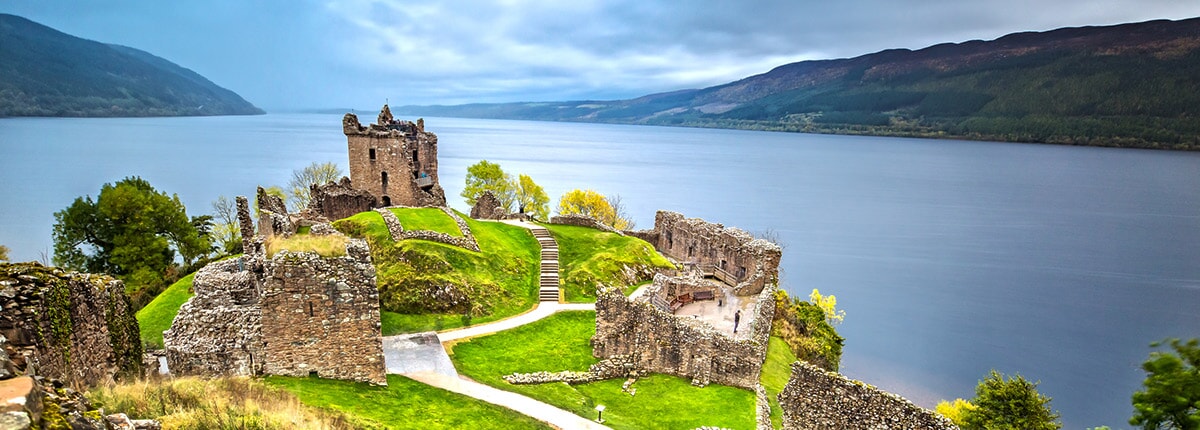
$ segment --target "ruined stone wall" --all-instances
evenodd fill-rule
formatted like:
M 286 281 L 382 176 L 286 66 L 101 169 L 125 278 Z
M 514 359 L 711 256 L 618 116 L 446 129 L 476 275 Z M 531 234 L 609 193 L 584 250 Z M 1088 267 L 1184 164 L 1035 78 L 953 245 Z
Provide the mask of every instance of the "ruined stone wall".
M 747 325 L 752 329 L 750 338 L 736 339 L 719 332 L 706 323 L 695 319 L 678 317 L 646 301 L 628 299 L 616 288 L 602 288 L 596 301 L 597 329 L 592 341 L 594 356 L 605 359 L 623 356 L 643 370 L 676 375 L 691 378 L 698 384 L 716 383 L 750 389 L 756 386 L 765 357 L 770 330 L 771 316 L 774 312 L 773 288 L 765 288 Z
M 92 386 L 113 380 L 115 374 L 136 374 L 140 371 L 142 350 L 139 328 L 129 298 L 125 295 L 123 282 L 109 276 L 68 272 L 34 263 L 0 264 L 0 332 L 17 352 L 12 358 L 22 368 L 32 364 L 37 374 L 84 386 Z
M 182 305 L 170 329 L 163 333 L 168 367 L 173 374 L 216 376 L 221 375 L 255 375 L 261 373 L 264 359 L 263 340 L 261 332 L 262 314 L 259 304 L 260 283 L 255 273 L 249 269 L 252 265 L 249 258 L 215 261 L 198 270 L 193 281 L 194 296 Z
M 330 221 L 346 218 L 361 212 L 368 211 L 378 206 L 378 200 L 370 193 L 364 190 L 354 189 L 348 177 L 343 177 L 340 181 L 321 185 L 313 184 L 310 188 L 312 199 L 309 207 Z
M 295 232 L 295 227 L 292 223 L 285 205 L 281 198 L 273 195 L 267 194 L 264 188 L 260 186 L 257 190 L 256 200 L 259 213 L 258 230 L 259 234 L 265 237 L 280 236 L 287 237 Z
M 393 241 L 399 241 L 409 239 L 415 239 L 431 241 L 459 247 L 478 252 L 480 251 L 478 243 L 469 227 L 464 220 L 449 208 L 441 207 L 440 209 L 453 219 L 463 235 L 459 237 L 440 232 L 425 230 L 408 230 L 404 229 L 398 218 L 387 208 L 378 208 L 374 210 L 381 215 Z
M 896 429 L 958 430 L 956 426 L 947 419 L 931 411 L 918 407 L 902 397 L 882 391 L 858 381 L 851 380 L 837 373 L 830 372 L 800 361 L 792 363 L 792 376 L 778 397 L 783 413 L 783 428 L 787 430 Z
M 351 183 L 354 188 L 364 190 L 375 196 L 380 205 L 433 206 L 446 206 L 444 191 L 440 185 L 438 174 L 437 147 L 437 135 L 425 131 L 423 120 L 412 122 L 395 120 L 385 104 L 375 124 L 365 127 L 360 124 L 356 115 L 349 113 L 343 117 L 343 132 L 347 136 Z M 428 186 L 421 186 L 418 181 L 427 178 L 432 183 Z
M 624 233 L 604 224 L 589 216 L 580 214 L 571 214 L 567 215 L 562 215 L 551 217 L 550 224 L 558 224 L 580 226 L 593 228 L 608 232 L 615 233 L 619 235 L 624 235 Z
M 749 233 L 737 228 L 727 228 L 720 224 L 712 223 L 696 218 L 686 218 L 680 213 L 660 210 L 656 215 L 654 234 L 644 234 L 658 251 L 678 261 L 695 263 L 720 268 L 736 278 L 735 292 L 739 295 L 757 294 L 765 285 L 778 283 L 778 268 L 782 251 L 778 245 L 765 240 L 753 238 Z
M 501 213 L 499 218 L 497 216 L 497 212 L 503 212 L 503 208 L 500 207 L 500 202 L 492 192 L 486 190 L 476 198 L 476 203 L 472 208 L 469 215 L 472 219 L 501 219 L 507 214 Z
M 346 257 L 323 258 L 313 253 L 297 253 L 282 251 L 274 257 L 262 293 L 261 303 L 263 315 L 262 328 L 266 356 L 263 371 L 268 374 L 306 376 L 314 373 L 321 377 L 351 380 L 386 385 L 386 369 L 383 357 L 379 301 L 375 274 L 365 242 L 355 239 L 347 248 L 360 248 Z
M 699 276 L 694 272 L 690 272 L 682 276 L 669 276 L 662 274 L 655 274 L 653 281 L 654 288 L 647 290 L 646 294 L 653 294 L 668 303 L 681 295 L 694 293 L 700 291 L 713 291 L 717 289 L 707 280 Z

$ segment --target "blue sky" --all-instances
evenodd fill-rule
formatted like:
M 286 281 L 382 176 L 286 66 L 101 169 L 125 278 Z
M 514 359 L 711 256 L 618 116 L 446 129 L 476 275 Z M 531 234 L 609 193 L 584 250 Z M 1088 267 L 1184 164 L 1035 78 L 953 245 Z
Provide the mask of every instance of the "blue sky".
M 629 98 L 656 92 L 715 85 L 766 71 L 779 65 L 802 60 L 850 57 L 891 48 L 919 48 L 939 43 L 994 38 L 1013 32 L 1200 16 L 1200 2 L 1189 0 L 796 0 L 792 1 L 510 0 L 493 2 L 368 0 L 284 1 L 203 0 L 193 1 L 0 0 L 0 12 L 19 15 L 80 37 L 142 49 L 196 71 L 268 110 L 323 108 L 376 108 L 386 97 L 393 105 Z

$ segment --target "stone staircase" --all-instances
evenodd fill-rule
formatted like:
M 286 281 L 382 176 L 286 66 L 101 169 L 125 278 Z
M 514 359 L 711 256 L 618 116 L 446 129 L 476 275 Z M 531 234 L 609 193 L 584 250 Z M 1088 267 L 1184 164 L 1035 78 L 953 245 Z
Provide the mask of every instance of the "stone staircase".
M 558 246 L 548 230 L 539 226 L 530 226 L 530 230 L 541 246 L 541 256 L 539 286 L 539 301 L 546 302 L 560 302 L 560 297 L 558 251 Z

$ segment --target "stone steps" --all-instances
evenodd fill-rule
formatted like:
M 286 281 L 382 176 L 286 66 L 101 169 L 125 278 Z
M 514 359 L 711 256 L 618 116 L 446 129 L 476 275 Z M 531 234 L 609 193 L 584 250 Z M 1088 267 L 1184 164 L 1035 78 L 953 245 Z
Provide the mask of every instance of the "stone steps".
M 558 302 L 560 298 L 560 286 L 558 254 L 559 254 L 558 245 L 549 230 L 538 226 L 528 227 L 541 248 L 541 255 L 538 299 L 542 302 Z

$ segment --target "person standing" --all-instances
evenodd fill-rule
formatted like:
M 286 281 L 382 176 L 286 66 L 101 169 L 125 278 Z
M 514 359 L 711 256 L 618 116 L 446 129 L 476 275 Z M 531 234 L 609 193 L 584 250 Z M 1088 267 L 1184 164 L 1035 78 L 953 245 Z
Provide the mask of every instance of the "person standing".
M 733 331 L 736 335 L 737 330 L 740 320 L 740 310 L 736 310 L 734 316 L 734 326 Z

